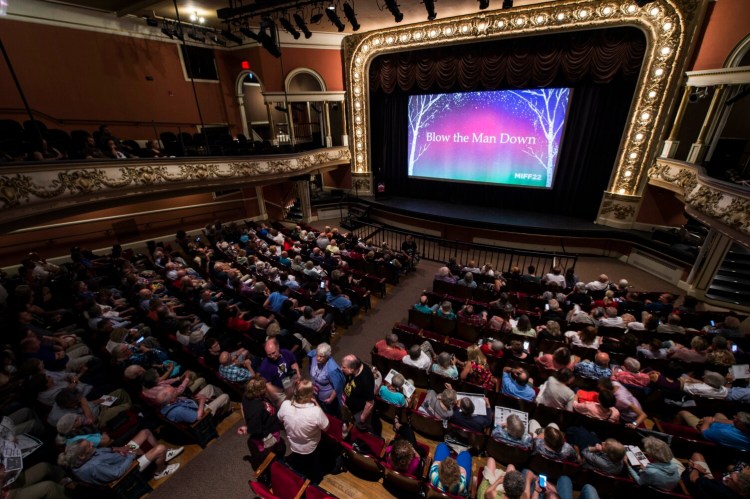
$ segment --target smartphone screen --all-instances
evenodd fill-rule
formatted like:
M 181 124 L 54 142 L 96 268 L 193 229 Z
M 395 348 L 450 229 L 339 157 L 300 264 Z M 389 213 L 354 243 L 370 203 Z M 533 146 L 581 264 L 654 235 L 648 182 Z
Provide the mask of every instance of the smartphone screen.
M 322 281 L 320 283 L 320 288 L 323 289 L 325 288 L 325 283 L 326 282 Z
M 529 341 L 524 341 L 523 345 L 523 349 L 528 351 L 530 343 Z
M 736 344 L 731 346 L 733 347 L 731 348 L 732 352 L 737 352 L 737 346 Z
M 544 488 L 546 487 L 547 477 L 544 475 L 539 474 L 539 486 L 540 488 Z
M 140 344 L 145 338 L 146 337 L 142 336 L 137 340 L 136 339 L 136 344 Z
M 711 319 L 710 324 L 713 327 L 715 327 L 715 322 L 716 321 L 712 320 Z
M 549 311 L 549 304 L 545 304 L 545 311 Z

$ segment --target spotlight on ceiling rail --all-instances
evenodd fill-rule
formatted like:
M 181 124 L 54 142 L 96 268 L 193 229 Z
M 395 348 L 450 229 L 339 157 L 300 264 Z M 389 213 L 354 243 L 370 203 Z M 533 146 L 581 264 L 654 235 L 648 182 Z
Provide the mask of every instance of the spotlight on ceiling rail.
M 402 21 L 404 17 L 399 8 L 399 6 L 396 2 L 396 0 L 385 0 L 386 7 L 391 13 L 394 17 L 394 21 L 398 23 Z
M 242 38 L 232 33 L 231 31 L 227 30 L 223 30 L 222 29 L 221 34 L 225 39 L 238 45 L 241 45 L 243 41 Z
M 306 39 L 309 39 L 312 35 L 303 18 L 298 14 L 296 13 L 292 16 L 299 29 L 304 35 Z
M 336 27 L 339 32 L 343 32 L 345 30 L 345 26 L 342 22 L 337 13 L 334 6 L 325 9 L 325 13 L 328 18 L 332 24 Z
M 361 26 L 358 22 L 356 16 L 353 6 L 346 2 L 343 6 L 344 13 L 347 19 L 352 27 L 353 31 L 359 30 Z
M 288 32 L 296 39 L 300 39 L 300 32 L 296 30 L 290 21 L 285 17 L 279 17 L 279 21 L 283 28 Z

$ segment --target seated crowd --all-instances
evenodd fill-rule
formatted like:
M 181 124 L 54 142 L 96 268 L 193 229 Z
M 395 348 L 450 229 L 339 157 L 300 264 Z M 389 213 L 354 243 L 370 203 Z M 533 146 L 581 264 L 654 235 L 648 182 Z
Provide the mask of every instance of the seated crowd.
M 77 247 L 71 249 L 70 262 L 58 266 L 31 252 L 14 277 L 3 274 L 0 283 L 1 312 L 7 325 L 0 382 L 4 400 L 2 412 L 12 433 L 2 435 L 7 445 L 14 445 L 14 435 L 27 433 L 45 444 L 25 459 L 24 479 L 13 480 L 8 469 L 3 481 L 8 497 L 69 497 L 72 493 L 70 478 L 89 487 L 116 486 L 119 479 L 132 472 L 156 481 L 177 472 L 183 447 L 161 445 L 151 430 L 158 428 L 160 438 L 183 434 L 204 446 L 216 432 L 216 423 L 232 412 L 231 399 L 240 400 L 247 423 L 239 433 L 247 434 L 251 456 L 260 457 L 285 445 L 278 431 L 285 428 L 295 464 L 315 477 L 314 447 L 305 434 L 295 434 L 293 426 L 310 415 L 323 427 L 323 420 L 312 412 L 296 410 L 310 405 L 311 397 L 326 410 L 338 414 L 346 408 L 362 428 L 372 428 L 372 391 L 366 395 L 364 376 L 373 375 L 357 358 L 345 359 L 341 370 L 332 358 L 327 340 L 335 329 L 356 317 L 360 306 L 367 306 L 370 292 L 357 284 L 368 275 L 352 273 L 346 259 L 371 254 L 383 268 L 395 269 L 395 262 L 403 261 L 404 272 L 413 255 L 369 245 L 329 227 L 321 233 L 311 228 L 222 225 L 217 222 L 192 239 L 180 230 L 171 244 L 149 243 L 147 256 L 114 246 L 111 255 L 101 256 Z M 316 275 L 292 268 L 296 259 L 307 262 Z M 346 391 L 344 373 L 357 380 L 357 388 Z M 305 358 L 310 362 L 309 374 L 300 370 Z M 315 379 L 314 395 L 311 384 L 301 378 Z

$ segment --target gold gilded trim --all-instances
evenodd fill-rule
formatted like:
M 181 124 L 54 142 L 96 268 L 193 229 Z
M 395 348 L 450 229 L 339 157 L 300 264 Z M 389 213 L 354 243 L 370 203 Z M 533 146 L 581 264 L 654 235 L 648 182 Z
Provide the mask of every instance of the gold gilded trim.
M 494 40 L 522 36 L 531 33 L 550 33 L 608 27 L 635 26 L 644 32 L 647 44 L 641 72 L 607 192 L 629 196 L 638 195 L 643 186 L 644 166 L 653 162 L 661 135 L 667 123 L 669 106 L 685 66 L 690 47 L 689 42 L 696 31 L 706 5 L 706 0 L 658 0 L 640 8 L 634 1 L 568 0 L 551 4 L 547 3 L 502 10 L 490 11 L 352 35 L 345 38 L 343 42 L 347 89 L 347 109 L 350 129 L 353 173 L 361 174 L 370 173 L 369 90 L 368 77 L 369 65 L 375 57 L 386 53 L 485 40 Z

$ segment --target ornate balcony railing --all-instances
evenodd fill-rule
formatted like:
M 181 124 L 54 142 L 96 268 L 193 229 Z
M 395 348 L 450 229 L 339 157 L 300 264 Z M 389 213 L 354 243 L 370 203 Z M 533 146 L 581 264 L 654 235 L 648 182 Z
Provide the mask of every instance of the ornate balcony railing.
M 699 219 L 712 222 L 712 226 L 726 233 L 731 237 L 747 245 L 750 241 L 750 190 L 742 186 L 722 181 L 706 175 L 704 169 L 697 165 L 667 158 L 659 158 L 648 174 L 650 184 L 673 191 L 684 199 L 687 213 Z
M 48 213 L 83 204 L 106 203 L 112 206 L 155 195 L 184 194 L 250 186 L 261 182 L 266 183 L 350 163 L 350 150 L 345 147 L 334 147 L 292 154 L 261 157 L 222 157 L 135 159 L 124 161 L 98 161 L 9 165 L 0 169 L 0 213 L 1 225 L 6 227 L 31 216 Z

